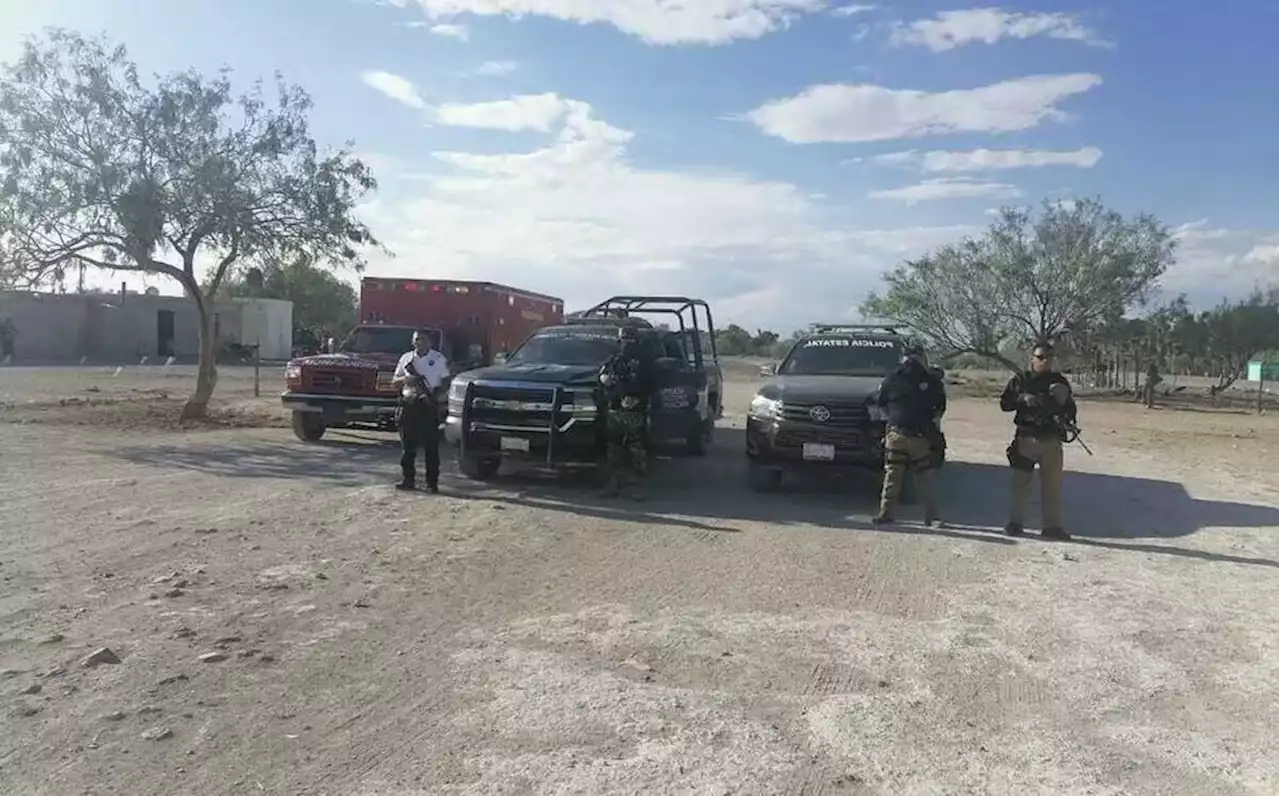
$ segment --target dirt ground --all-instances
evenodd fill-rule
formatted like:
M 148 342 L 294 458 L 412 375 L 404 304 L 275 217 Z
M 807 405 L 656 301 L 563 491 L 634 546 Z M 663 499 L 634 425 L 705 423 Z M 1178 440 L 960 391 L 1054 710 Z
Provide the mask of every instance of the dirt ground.
M 279 373 L 264 370 L 262 397 L 254 400 L 248 373 L 224 368 L 215 425 L 177 429 L 176 402 L 191 386 L 189 369 L 0 369 L 0 792 L 19 794 L 932 794 L 936 793 L 1273 794 L 1277 791 L 1277 424 L 1275 415 L 1142 409 L 1125 403 L 1086 402 L 1080 416 L 1094 457 L 1070 448 L 1066 488 L 1072 544 L 1000 537 L 1009 476 L 1003 457 L 1010 424 L 990 399 L 956 398 L 946 421 L 951 459 L 939 477 L 946 527 L 924 529 L 908 508 L 898 526 L 874 530 L 866 521 L 874 507 L 868 483 L 800 484 L 777 496 L 746 489 L 741 416 L 755 386 L 748 370 L 738 371 L 710 458 L 662 460 L 650 500 L 603 500 L 576 482 L 512 475 L 491 486 L 468 483 L 446 469 L 440 496 L 395 493 L 395 441 L 375 434 L 333 433 L 317 446 L 295 441 L 278 409 Z

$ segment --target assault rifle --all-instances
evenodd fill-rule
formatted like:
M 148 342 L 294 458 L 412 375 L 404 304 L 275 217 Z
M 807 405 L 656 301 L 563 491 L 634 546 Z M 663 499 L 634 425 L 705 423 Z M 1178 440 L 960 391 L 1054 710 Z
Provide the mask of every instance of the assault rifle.
M 1068 418 L 1065 412 L 1053 397 L 1050 390 L 1046 389 L 1032 392 L 1039 399 L 1039 406 L 1035 411 L 1043 417 L 1047 415 L 1048 419 L 1056 426 L 1059 439 L 1065 444 L 1078 443 L 1088 455 L 1093 456 L 1093 452 L 1081 437 L 1081 430 L 1078 424 L 1073 420 Z
M 1081 430 L 1076 422 L 1067 419 L 1065 416 L 1055 415 L 1055 421 L 1058 427 L 1058 431 L 1059 437 L 1064 444 L 1078 443 L 1085 451 L 1088 455 L 1093 456 L 1093 452 L 1081 437 Z

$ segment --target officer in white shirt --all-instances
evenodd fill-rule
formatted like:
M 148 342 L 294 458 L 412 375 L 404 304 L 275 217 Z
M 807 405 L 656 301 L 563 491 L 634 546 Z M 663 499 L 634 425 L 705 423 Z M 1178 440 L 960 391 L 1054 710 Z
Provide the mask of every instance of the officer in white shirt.
M 443 381 L 449 374 L 448 360 L 433 346 L 432 334 L 424 330 L 417 330 L 412 334 L 413 350 L 406 352 L 400 359 L 393 374 L 393 383 L 401 389 L 401 401 L 396 415 L 402 446 L 402 479 L 395 487 L 409 491 L 415 488 L 415 460 L 419 448 L 424 452 L 426 485 L 430 493 L 438 492 L 439 461 L 438 439 L 439 425 L 437 393 Z

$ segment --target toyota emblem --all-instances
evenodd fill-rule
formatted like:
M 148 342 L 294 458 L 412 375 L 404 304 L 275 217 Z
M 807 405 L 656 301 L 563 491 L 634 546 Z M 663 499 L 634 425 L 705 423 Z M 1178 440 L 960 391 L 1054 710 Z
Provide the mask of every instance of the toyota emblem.
M 821 404 L 812 408 L 809 413 L 812 419 L 818 422 L 825 422 L 829 420 L 831 416 L 830 410 Z

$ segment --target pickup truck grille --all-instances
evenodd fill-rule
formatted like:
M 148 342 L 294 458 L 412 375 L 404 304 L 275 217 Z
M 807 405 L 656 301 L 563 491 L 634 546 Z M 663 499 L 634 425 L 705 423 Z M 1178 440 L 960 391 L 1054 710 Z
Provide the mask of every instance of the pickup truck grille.
M 820 431 L 824 429 L 857 429 L 866 427 L 871 424 L 869 410 L 864 402 L 813 402 L 799 403 L 783 402 L 781 419 L 785 428 L 789 423 L 797 423 L 811 426 Z M 813 410 L 819 406 L 824 407 L 829 414 L 825 421 L 820 421 L 813 416 Z
M 304 389 L 313 392 L 339 394 L 356 394 L 370 391 L 373 387 L 372 383 L 366 381 L 366 375 L 373 376 L 362 371 L 336 370 L 305 370 Z
M 471 391 L 470 417 L 472 421 L 509 426 L 547 427 L 551 422 L 552 408 L 554 397 L 554 386 L 542 388 L 513 387 L 502 385 L 475 385 Z M 567 414 L 571 409 L 572 404 L 568 403 L 568 395 L 562 395 L 562 414 Z

